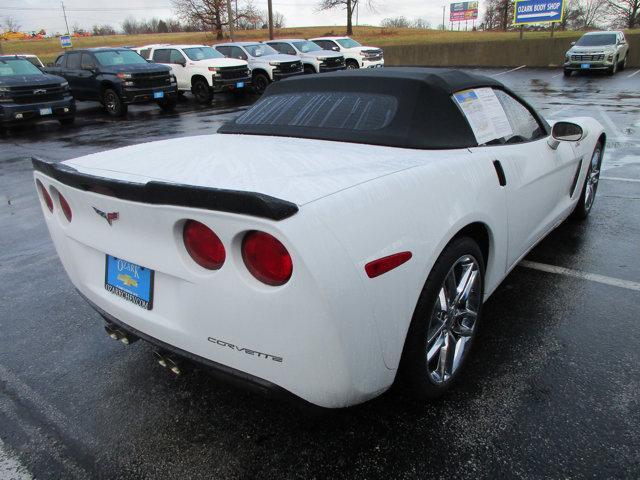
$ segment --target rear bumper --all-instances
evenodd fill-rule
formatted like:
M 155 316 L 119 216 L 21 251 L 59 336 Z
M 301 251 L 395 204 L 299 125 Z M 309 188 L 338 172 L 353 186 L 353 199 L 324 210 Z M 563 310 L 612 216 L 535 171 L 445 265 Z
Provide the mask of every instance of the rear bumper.
M 76 108 L 74 98 L 69 96 L 59 100 L 30 104 L 0 103 L 0 123 L 7 125 L 8 124 L 12 125 L 41 120 L 69 118 L 75 115 Z M 41 109 L 51 109 L 51 114 L 42 114 Z
M 163 92 L 163 98 L 177 98 L 177 86 L 174 84 L 170 86 L 151 88 L 144 88 L 140 89 L 134 88 L 123 88 L 122 93 L 123 101 L 128 104 L 150 102 L 160 100 L 153 97 L 155 92 Z
M 213 78 L 213 88 L 216 93 L 228 90 L 233 90 L 246 88 L 251 85 L 251 76 L 232 79 L 220 79 L 216 77 Z M 239 88 L 237 86 L 238 83 L 242 83 L 244 85 Z

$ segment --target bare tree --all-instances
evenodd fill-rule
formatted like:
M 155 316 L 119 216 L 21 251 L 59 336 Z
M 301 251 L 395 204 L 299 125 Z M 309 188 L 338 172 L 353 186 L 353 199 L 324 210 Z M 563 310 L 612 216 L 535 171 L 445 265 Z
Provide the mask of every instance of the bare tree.
M 3 19 L 2 25 L 4 30 L 4 31 L 15 32 L 20 30 L 22 26 L 17 21 L 14 17 L 8 16 Z
M 429 21 L 423 18 L 415 18 L 410 22 L 410 26 L 411 28 L 422 29 L 429 29 L 431 25 Z
M 381 21 L 381 26 L 387 28 L 409 28 L 410 24 L 406 17 L 402 16 L 395 17 L 390 17 L 386 18 Z
M 320 0 L 316 10 L 321 11 L 330 10 L 338 8 L 345 10 L 347 14 L 347 35 L 353 35 L 352 19 L 354 11 L 361 0 Z M 368 9 L 371 10 L 375 10 L 375 4 L 374 0 L 364 0 Z
M 635 28 L 640 25 L 640 0 L 608 0 L 609 9 L 615 25 L 622 26 L 631 29 Z
M 608 7 L 608 0 L 581 0 L 578 5 L 578 14 L 575 20 L 575 29 L 584 29 L 597 27 L 602 25 L 598 22 L 603 19 L 605 12 Z
M 199 24 L 205 29 L 213 32 L 218 40 L 223 40 L 223 27 L 228 26 L 227 9 L 227 0 L 172 0 L 173 7 L 179 17 L 183 20 L 190 24 Z

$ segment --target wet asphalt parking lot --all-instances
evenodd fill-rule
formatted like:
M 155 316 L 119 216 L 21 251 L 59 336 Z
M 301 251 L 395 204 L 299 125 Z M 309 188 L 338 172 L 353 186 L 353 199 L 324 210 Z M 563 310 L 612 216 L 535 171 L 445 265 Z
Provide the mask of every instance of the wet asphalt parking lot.
M 152 106 L 133 106 L 126 121 L 109 119 L 96 104 L 81 104 L 76 127 L 63 129 L 53 122 L 0 135 L 0 479 L 47 478 L 265 478 L 640 478 L 640 75 L 629 69 L 613 77 L 590 75 L 565 79 L 559 71 L 525 69 L 479 70 L 502 80 L 549 118 L 593 116 L 605 126 L 608 141 L 596 203 L 586 223 L 565 222 L 531 252 L 524 265 L 516 268 L 485 305 L 483 328 L 460 384 L 442 399 L 422 405 L 394 390 L 362 406 L 319 415 L 218 383 L 201 370 L 175 379 L 157 365 L 148 346 L 140 342 L 127 347 L 106 337 L 101 318 L 76 293 L 57 258 L 44 223 L 32 179 L 30 156 L 60 161 L 97 151 L 159 139 L 212 133 L 255 99 L 218 98 L 210 108 L 198 107 L 191 99 L 181 102 L 175 114 L 164 114 Z

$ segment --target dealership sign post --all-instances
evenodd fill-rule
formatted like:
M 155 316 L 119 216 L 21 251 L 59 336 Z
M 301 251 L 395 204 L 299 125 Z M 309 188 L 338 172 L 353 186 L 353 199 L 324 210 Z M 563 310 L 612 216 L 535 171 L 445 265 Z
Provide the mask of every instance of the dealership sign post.
M 460 26 L 460 22 L 465 21 L 465 31 L 466 29 L 466 25 L 469 20 L 474 22 L 478 17 L 478 1 L 468 1 L 466 2 L 459 2 L 450 4 L 450 22 L 458 22 L 458 30 Z
M 520 26 L 522 35 L 522 26 L 529 24 L 550 23 L 552 29 L 551 36 L 553 36 L 553 27 L 555 22 L 562 22 L 564 10 L 564 0 L 515 0 L 514 11 L 514 20 L 513 24 Z

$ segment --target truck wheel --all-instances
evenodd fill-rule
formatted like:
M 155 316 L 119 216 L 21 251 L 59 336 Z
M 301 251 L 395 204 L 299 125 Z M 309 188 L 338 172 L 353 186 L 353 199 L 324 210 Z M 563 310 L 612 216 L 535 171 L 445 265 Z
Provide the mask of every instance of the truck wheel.
M 608 75 L 613 75 L 617 72 L 618 62 L 618 57 L 614 58 L 613 64 L 607 71 Z
M 352 59 L 348 59 L 346 62 L 346 69 L 359 69 L 359 65 L 356 61 Z
M 124 103 L 115 90 L 108 88 L 104 90 L 102 98 L 102 102 L 106 109 L 109 114 L 114 117 L 118 117 L 126 115 L 127 111 L 127 105 Z
M 256 73 L 253 78 L 253 83 L 254 89 L 256 93 L 261 95 L 265 90 L 268 86 L 270 82 L 269 78 L 263 73 Z
M 65 126 L 69 126 L 73 124 L 75 120 L 75 117 L 68 117 L 66 118 L 60 118 L 59 121 L 61 125 Z
M 173 111 L 175 108 L 177 103 L 177 99 L 175 98 L 165 98 L 157 101 L 158 106 L 164 111 L 169 112 Z
M 206 80 L 201 78 L 198 78 L 193 81 L 192 86 L 192 92 L 195 97 L 197 102 L 201 104 L 208 104 L 212 102 L 213 96 L 213 91 L 209 86 Z
M 625 69 L 627 65 L 628 53 L 625 56 L 625 57 L 619 64 L 618 68 L 620 71 L 625 70 Z
M 569 69 L 564 69 L 564 76 L 566 77 L 570 77 L 572 75 L 572 71 Z
M 459 237 L 453 239 L 445 248 L 434 265 L 419 296 L 407 336 L 401 367 L 402 378 L 411 391 L 421 399 L 435 398 L 443 394 L 457 379 L 474 341 L 481 319 L 484 290 L 484 278 L 485 268 L 482 253 L 477 243 L 469 237 Z
M 312 65 L 304 65 L 304 74 L 313 74 L 317 73 L 315 69 Z

